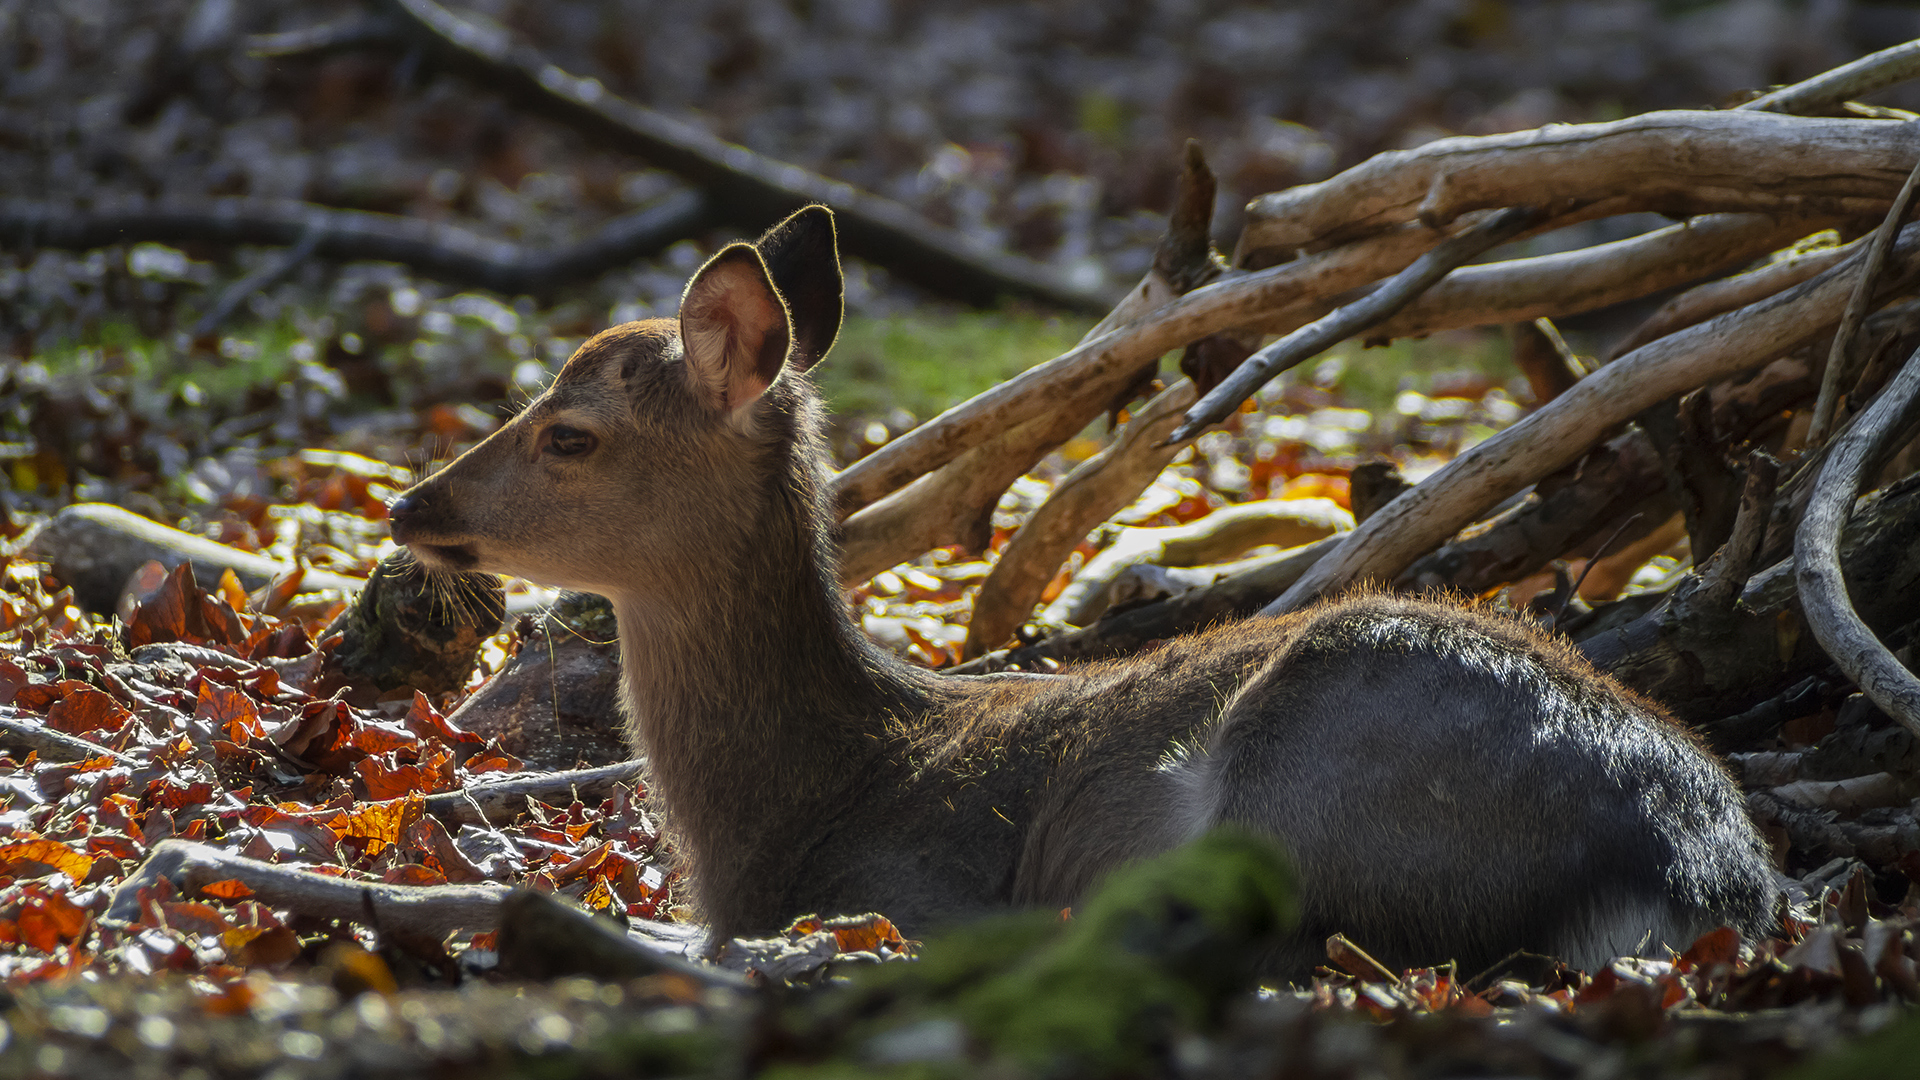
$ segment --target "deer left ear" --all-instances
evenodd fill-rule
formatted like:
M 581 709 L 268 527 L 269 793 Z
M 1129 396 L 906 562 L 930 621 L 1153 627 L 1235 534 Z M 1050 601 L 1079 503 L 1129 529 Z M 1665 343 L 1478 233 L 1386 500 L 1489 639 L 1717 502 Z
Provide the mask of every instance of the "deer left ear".
M 680 306 L 680 319 L 685 365 L 692 388 L 715 411 L 734 415 L 760 398 L 778 376 L 786 363 L 791 341 L 789 315 L 756 248 L 737 242 L 717 254 L 689 281 Z

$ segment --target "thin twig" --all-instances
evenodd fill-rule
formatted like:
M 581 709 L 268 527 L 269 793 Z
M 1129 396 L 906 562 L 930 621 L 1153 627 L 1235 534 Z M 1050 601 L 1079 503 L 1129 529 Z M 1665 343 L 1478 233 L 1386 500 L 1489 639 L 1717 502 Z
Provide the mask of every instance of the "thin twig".
M 1775 90 L 1738 106 L 1739 110 L 1775 112 L 1806 115 L 1904 81 L 1920 76 L 1920 39 L 1886 49 L 1792 85 Z
M 1916 351 L 1878 399 L 1832 447 L 1795 536 L 1795 578 L 1808 627 L 1834 662 L 1881 710 L 1920 736 L 1920 680 L 1894 657 L 1859 616 L 1849 599 L 1838 548 L 1841 530 L 1846 524 L 1867 468 L 1902 426 L 1901 420 L 1920 395 L 1920 349 Z
M 1920 160 L 1915 165 L 1890 207 L 1885 218 L 1869 244 L 1863 267 L 1834 336 L 1806 439 L 1806 447 L 1817 448 L 1827 440 L 1837 404 L 1843 377 L 1851 366 L 1855 344 L 1893 240 L 1906 216 L 1920 181 Z
M 1570 604 L 1593 569 L 1625 532 L 1643 517 L 1644 513 L 1636 512 L 1623 521 L 1596 549 L 1585 563 L 1578 578 L 1570 582 L 1551 618 L 1551 626 L 1559 626 Z
M 1780 462 L 1763 450 L 1756 450 L 1749 456 L 1746 480 L 1732 529 L 1717 558 L 1705 573 L 1702 602 L 1717 610 L 1730 610 L 1754 570 L 1754 563 L 1766 534 L 1780 469 Z
M 194 325 L 192 332 L 197 339 L 212 334 L 245 302 L 253 295 L 274 287 L 293 273 L 316 251 L 324 232 L 324 226 L 319 218 L 309 222 L 299 241 L 224 291 Z
M 83 761 L 100 757 L 112 758 L 119 765 L 136 767 L 140 762 L 126 754 L 72 735 L 49 729 L 41 719 L 8 707 L 0 706 L 0 742 L 19 744 L 38 752 L 44 759 L 64 762 Z
M 1453 270 L 1544 219 L 1545 212 L 1536 207 L 1513 207 L 1491 216 L 1428 251 L 1368 295 L 1294 331 L 1252 356 L 1186 412 L 1185 422 L 1161 445 L 1170 446 L 1189 441 L 1206 428 L 1224 419 L 1257 390 L 1280 373 L 1391 316 Z

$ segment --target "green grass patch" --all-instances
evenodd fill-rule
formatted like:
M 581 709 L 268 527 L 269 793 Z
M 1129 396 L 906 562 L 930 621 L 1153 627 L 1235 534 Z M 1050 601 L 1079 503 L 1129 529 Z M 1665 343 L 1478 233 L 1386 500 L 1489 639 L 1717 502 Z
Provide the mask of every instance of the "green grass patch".
M 816 379 L 836 418 L 883 416 L 897 408 L 924 420 L 1076 345 L 1093 320 L 1013 310 L 920 313 L 886 318 L 849 317 L 828 359 L 816 371 Z

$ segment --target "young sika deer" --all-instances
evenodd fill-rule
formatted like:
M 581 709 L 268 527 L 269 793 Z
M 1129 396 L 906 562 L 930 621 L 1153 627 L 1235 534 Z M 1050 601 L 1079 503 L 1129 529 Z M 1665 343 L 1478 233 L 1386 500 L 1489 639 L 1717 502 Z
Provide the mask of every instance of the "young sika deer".
M 1234 821 L 1271 832 L 1290 850 L 1302 881 L 1302 928 L 1273 970 L 1299 976 L 1324 956 L 1320 941 L 1341 930 L 1391 965 L 1458 961 L 1471 972 L 1524 948 L 1590 966 L 1637 949 L 1679 946 L 1723 923 L 1751 935 L 1769 928 L 1776 888 L 1762 844 L 1727 773 L 1668 718 L 1552 640 L 1508 619 L 1418 600 L 1368 594 L 1175 640 L 1144 656 L 1050 676 L 943 677 L 908 666 L 861 636 L 837 587 L 819 401 L 806 375 L 837 336 L 843 301 L 831 214 L 811 206 L 760 239 L 721 251 L 689 282 L 678 317 L 616 326 L 582 345 L 547 391 L 510 423 L 394 504 L 391 531 L 430 569 L 495 571 L 609 596 L 617 613 L 631 730 L 716 937 L 774 931 L 799 914 L 883 911 L 910 933 L 1004 904 L 1071 906 L 1106 872 Z

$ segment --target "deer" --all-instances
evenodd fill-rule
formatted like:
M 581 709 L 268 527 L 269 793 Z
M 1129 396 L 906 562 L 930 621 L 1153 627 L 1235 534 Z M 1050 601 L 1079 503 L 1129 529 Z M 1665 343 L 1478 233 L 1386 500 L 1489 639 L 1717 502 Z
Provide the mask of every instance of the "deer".
M 832 212 L 815 205 L 713 256 L 687 283 L 677 316 L 615 325 L 582 344 L 537 398 L 491 435 L 400 495 L 390 508 L 391 535 L 430 571 L 486 571 L 607 596 L 616 614 L 628 733 L 712 941 L 774 933 L 803 914 L 882 912 L 910 936 L 1005 907 L 1071 908 L 1113 870 L 1231 825 L 1277 838 L 1299 878 L 1299 926 L 1266 963 L 1277 976 L 1300 978 L 1326 957 L 1323 941 L 1337 931 L 1399 969 L 1452 960 L 1473 972 L 1524 949 L 1591 970 L 1622 954 L 1685 947 L 1702 933 L 1726 925 L 1751 938 L 1771 929 L 1779 891 L 1765 846 L 1726 768 L 1666 712 L 1585 663 L 1574 648 L 1508 615 L 1445 601 L 1362 590 L 1284 616 L 1258 616 L 1167 641 L 1141 655 L 1043 673 L 946 676 L 908 663 L 862 634 L 839 587 L 822 400 L 808 379 L 841 330 L 844 288 Z

